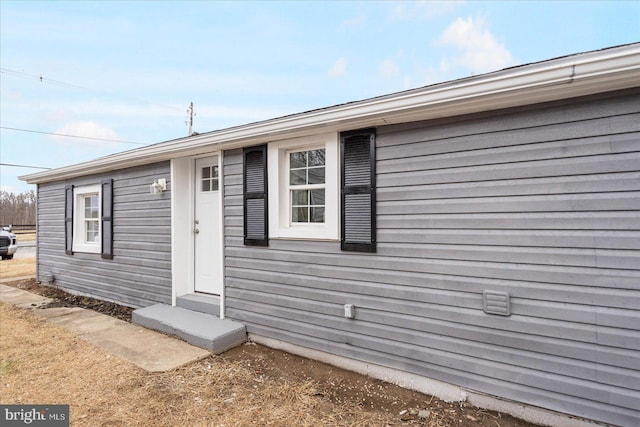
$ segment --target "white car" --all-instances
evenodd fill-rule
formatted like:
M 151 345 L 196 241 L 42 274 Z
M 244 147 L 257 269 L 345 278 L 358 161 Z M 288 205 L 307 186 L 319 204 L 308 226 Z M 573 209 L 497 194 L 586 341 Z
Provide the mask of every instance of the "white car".
M 17 244 L 17 239 L 16 235 L 5 229 L 0 229 L 0 255 L 3 260 L 8 259 L 12 259 L 18 247 Z

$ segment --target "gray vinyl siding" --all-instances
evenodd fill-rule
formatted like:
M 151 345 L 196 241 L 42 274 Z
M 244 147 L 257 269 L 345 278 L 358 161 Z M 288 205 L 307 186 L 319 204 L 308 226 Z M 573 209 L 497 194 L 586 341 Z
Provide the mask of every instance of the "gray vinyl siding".
M 225 256 L 226 316 L 244 322 L 249 332 L 364 361 L 392 367 L 505 398 L 619 425 L 638 425 L 640 419 L 640 93 L 632 91 L 491 113 L 377 128 L 377 254 L 341 253 L 339 242 L 270 240 L 268 248 L 243 247 L 242 210 L 242 159 L 240 150 L 225 152 Z M 512 305 L 509 318 L 484 313 L 482 297 L 484 290 L 510 292 Z M 343 304 L 356 304 L 356 319 L 343 318 Z
M 51 273 L 55 276 L 55 285 L 71 292 L 95 297 L 135 307 L 147 306 L 157 302 L 170 303 L 171 299 L 171 193 L 169 161 L 135 168 L 59 182 L 38 185 L 38 279 L 42 280 L 45 275 Z M 99 184 L 101 179 L 113 178 L 113 238 L 114 256 L 112 260 L 102 259 L 100 254 L 76 252 L 72 255 L 65 255 L 64 214 L 64 189 L 67 184 L 78 186 Z M 153 180 L 166 177 L 169 189 L 160 195 L 150 195 L 149 186 Z

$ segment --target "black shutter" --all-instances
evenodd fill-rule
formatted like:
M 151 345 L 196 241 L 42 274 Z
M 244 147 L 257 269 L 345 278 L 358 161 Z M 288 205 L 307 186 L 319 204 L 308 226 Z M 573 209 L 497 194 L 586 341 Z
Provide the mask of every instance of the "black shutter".
M 375 129 L 365 129 L 341 133 L 341 167 L 342 181 L 341 204 L 341 249 L 345 251 L 376 252 L 376 197 L 375 174 Z
M 102 213 L 101 220 L 102 249 L 101 250 L 103 259 L 113 259 L 113 221 L 112 217 L 113 213 L 113 179 L 107 179 L 101 181 L 101 202 L 102 204 L 101 209 Z
M 243 170 L 244 210 L 244 244 L 254 246 L 268 246 L 268 194 L 267 171 L 267 145 L 245 148 L 243 152 L 244 165 Z
M 73 193 L 74 185 L 66 185 L 65 188 L 65 253 L 69 255 L 73 255 L 73 217 L 74 205 L 73 200 L 74 198 Z

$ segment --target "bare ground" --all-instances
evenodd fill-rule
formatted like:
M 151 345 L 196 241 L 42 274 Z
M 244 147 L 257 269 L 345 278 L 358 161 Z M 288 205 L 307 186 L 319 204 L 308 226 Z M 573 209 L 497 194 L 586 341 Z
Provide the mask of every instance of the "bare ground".
M 26 242 L 35 241 L 36 239 L 36 233 L 33 231 L 13 231 L 13 232 L 17 237 L 18 243 L 22 242 Z
M 71 405 L 71 418 L 73 426 L 249 426 L 253 425 L 298 426 L 446 426 L 524 427 L 533 425 L 509 416 L 456 403 L 447 403 L 435 398 L 318 362 L 250 343 L 236 348 L 220 356 L 213 356 L 185 367 L 163 373 L 148 373 L 91 345 L 64 329 L 48 324 L 28 311 L 0 304 L 0 403 L 66 403 Z M 128 308 L 87 298 L 72 296 L 61 291 L 40 286 L 30 280 L 10 284 L 56 298 L 55 304 L 81 306 L 125 318 Z
M 35 275 L 35 258 L 14 258 L 10 260 L 0 260 L 0 279 L 7 279 Z

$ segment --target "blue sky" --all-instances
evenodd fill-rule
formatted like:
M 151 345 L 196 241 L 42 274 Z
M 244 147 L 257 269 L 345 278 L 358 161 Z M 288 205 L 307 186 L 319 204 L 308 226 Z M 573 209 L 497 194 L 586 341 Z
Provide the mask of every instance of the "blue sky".
M 34 2 L 0 1 L 0 163 L 48 167 L 58 167 L 187 135 L 187 109 L 191 101 L 195 105 L 194 131 L 204 132 L 417 87 L 559 56 L 640 41 L 640 1 L 572 2 L 484 2 L 476 1 L 388 2 L 380 1 L 354 2 L 125 2 Z M 0 165 L 0 185 L 4 190 L 18 192 L 35 189 L 16 178 L 39 170 Z M 71 135 L 98 139 L 73 138 L 59 135 Z

